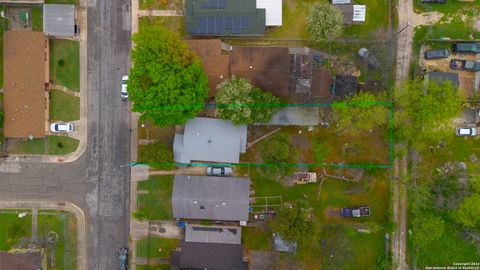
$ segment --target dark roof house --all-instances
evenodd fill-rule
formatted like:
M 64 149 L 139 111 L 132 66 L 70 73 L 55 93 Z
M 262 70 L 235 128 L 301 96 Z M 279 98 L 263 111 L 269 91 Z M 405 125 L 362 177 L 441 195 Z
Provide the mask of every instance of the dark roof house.
M 315 98 L 320 97 L 327 98 L 331 97 L 330 87 L 332 83 L 332 76 L 330 72 L 330 71 L 325 68 L 321 67 L 314 70 L 312 75 L 311 96 Z
M 176 134 L 174 138 L 173 148 L 174 156 L 174 161 L 182 163 L 190 163 L 192 160 L 197 161 L 210 161 L 214 162 L 239 163 L 240 152 L 245 154 L 247 142 L 247 125 L 234 126 L 232 122 L 228 120 L 217 119 L 213 118 L 198 118 L 190 119 L 185 125 L 184 134 Z
M 31 136 L 35 138 L 45 138 L 46 120 L 48 113 L 48 104 L 49 62 L 49 44 L 48 40 L 42 32 L 22 31 L 8 31 L 4 33 L 4 46 L 3 51 L 4 71 L 4 136 L 8 138 L 28 138 Z
M 364 5 L 342 4 L 335 4 L 334 6 L 338 8 L 342 12 L 344 20 L 344 24 L 350 25 L 349 24 L 361 23 L 365 22 L 366 16 L 366 6 Z
M 241 244 L 241 228 L 232 226 L 214 226 L 192 225 L 187 225 L 185 232 L 185 242 L 197 242 L 212 243 L 235 244 Z
M 189 175 L 176 175 L 174 181 L 172 200 L 173 216 L 177 219 L 199 219 L 225 221 L 247 221 L 249 217 L 250 178 L 224 177 L 197 176 Z
M 334 79 L 331 90 L 333 96 L 340 97 L 345 98 L 343 97 L 353 96 L 356 92 L 358 88 L 358 78 L 354 76 L 348 75 L 337 75 Z
M 452 86 L 459 88 L 459 77 L 458 73 L 448 72 L 429 72 L 427 75 L 427 80 L 431 80 L 439 84 L 443 84 L 445 82 L 450 82 Z
M 189 45 L 191 49 L 195 51 L 202 61 L 205 72 L 208 78 L 209 88 L 209 96 L 212 97 L 216 94 L 218 85 L 225 80 L 230 78 L 230 58 L 228 54 L 222 53 L 221 43 L 221 39 L 187 39 L 186 41 Z
M 23 252 L 18 252 L 14 253 L 6 252 L 0 252 L 0 270 L 42 270 L 43 268 L 42 264 L 43 260 L 42 252 L 38 251 L 27 251 Z
M 237 77 L 246 78 L 250 80 L 252 84 L 264 90 L 269 91 L 276 96 L 281 97 L 287 97 L 289 94 L 290 58 L 288 48 L 284 47 L 234 47 L 230 54 L 231 74 Z
M 50 36 L 65 37 L 69 37 L 74 36 L 75 32 L 75 5 L 59 4 L 43 4 L 43 29 L 45 34 Z
M 240 1 L 226 0 L 185 0 L 184 14 L 185 16 L 185 25 L 187 34 L 191 36 L 243 36 L 241 35 L 256 36 L 263 35 L 265 31 L 266 21 L 266 14 L 265 9 L 257 9 L 256 4 L 256 0 L 244 0 Z

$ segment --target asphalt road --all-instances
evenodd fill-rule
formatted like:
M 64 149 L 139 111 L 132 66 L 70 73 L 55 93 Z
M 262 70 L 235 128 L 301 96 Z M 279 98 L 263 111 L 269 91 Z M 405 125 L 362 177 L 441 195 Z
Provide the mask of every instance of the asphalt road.
M 88 139 L 86 153 L 73 163 L 61 164 L 21 163 L 21 173 L 0 173 L 0 199 L 6 200 L 25 199 L 31 200 L 66 201 L 74 203 L 83 208 L 87 217 L 87 270 L 105 270 L 118 268 L 118 259 L 115 252 L 120 248 L 128 246 L 129 224 L 129 212 L 130 168 L 126 165 L 130 160 L 130 112 L 127 104 L 120 100 L 120 82 L 122 75 L 127 74 L 130 61 L 130 12 L 127 0 L 89 0 L 88 5 Z

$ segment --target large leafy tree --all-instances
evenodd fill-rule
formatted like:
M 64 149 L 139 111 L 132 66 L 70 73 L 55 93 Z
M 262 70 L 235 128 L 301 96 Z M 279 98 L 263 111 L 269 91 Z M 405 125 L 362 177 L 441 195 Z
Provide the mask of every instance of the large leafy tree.
M 425 212 L 419 213 L 412 218 L 412 222 L 411 226 L 412 232 L 412 241 L 414 245 L 418 248 L 422 248 L 436 240 L 440 238 L 443 234 L 445 230 L 445 226 L 444 221 L 441 217 L 435 215 L 431 212 L 423 211 Z
M 159 141 L 154 143 L 142 146 L 139 149 L 139 156 L 138 161 L 147 164 L 151 166 L 156 166 L 162 169 L 170 169 L 174 166 L 170 165 L 174 163 L 173 154 L 171 147 L 167 147 L 163 141 Z
M 360 92 L 352 97 L 347 99 L 346 102 L 337 102 L 333 103 L 333 110 L 338 119 L 338 129 L 341 131 L 351 135 L 355 135 L 362 131 L 369 131 L 378 126 L 385 125 L 388 121 L 388 108 L 384 105 L 378 104 L 379 98 L 371 93 L 367 92 Z
M 343 31 L 343 15 L 340 10 L 336 7 L 327 3 L 318 3 L 318 2 L 311 5 L 310 12 L 307 17 L 308 30 L 311 35 L 311 39 L 315 42 L 328 42 L 333 40 L 341 35 Z
M 278 109 L 279 99 L 268 92 L 263 91 L 257 87 L 253 87 L 249 81 L 243 78 L 233 78 L 225 81 L 218 85 L 218 91 L 216 97 L 219 117 L 231 120 L 236 125 L 258 123 L 268 123 L 271 119 L 273 115 Z
M 128 86 L 129 98 L 133 103 L 133 110 L 141 113 L 141 120 L 151 120 L 162 126 L 176 124 L 182 124 L 187 120 L 194 117 L 197 113 L 203 109 L 203 105 L 208 93 L 207 77 L 204 73 L 201 63 L 195 55 L 181 39 L 179 35 L 161 26 L 151 26 L 135 34 L 132 38 L 136 45 L 132 53 L 133 66 L 130 71 Z
M 283 207 L 277 214 L 273 220 L 271 220 L 269 224 L 273 232 L 281 235 L 282 239 L 289 242 L 296 241 L 303 243 L 307 242 L 313 236 L 315 232 L 315 228 L 306 210 L 299 204 L 295 204 L 290 207 Z
M 472 196 L 466 197 L 460 205 L 458 210 L 455 215 L 457 221 L 467 227 L 473 228 L 475 227 L 480 228 L 480 194 L 473 194 Z
M 282 180 L 284 176 L 287 176 L 293 174 L 297 168 L 295 166 L 291 166 L 297 158 L 298 154 L 298 150 L 293 147 L 292 142 L 288 134 L 284 133 L 278 133 L 269 138 L 262 142 L 260 146 L 260 154 L 263 161 L 267 166 L 263 169 L 267 176 L 277 179 Z

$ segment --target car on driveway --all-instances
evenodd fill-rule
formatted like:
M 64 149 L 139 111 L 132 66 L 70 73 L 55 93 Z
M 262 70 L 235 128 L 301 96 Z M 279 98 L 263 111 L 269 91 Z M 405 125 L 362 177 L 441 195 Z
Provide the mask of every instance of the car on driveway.
M 456 129 L 456 135 L 461 136 L 476 136 L 478 135 L 478 131 L 476 127 L 460 127 Z
M 212 176 L 231 176 L 233 171 L 231 167 L 208 167 L 207 170 L 207 175 Z
M 72 123 L 52 123 L 50 126 L 50 131 L 56 133 L 67 133 L 72 132 L 74 128 Z
M 429 50 L 424 53 L 425 60 L 426 59 L 435 59 L 448 58 L 450 55 L 450 50 L 446 49 L 442 50 Z
M 128 268 L 128 249 L 126 248 L 121 248 L 118 252 L 119 265 L 119 269 L 122 270 L 127 270 Z
M 123 101 L 127 101 L 128 100 L 127 83 L 129 77 L 127 76 L 129 75 L 126 75 L 122 77 L 121 86 L 121 96 Z

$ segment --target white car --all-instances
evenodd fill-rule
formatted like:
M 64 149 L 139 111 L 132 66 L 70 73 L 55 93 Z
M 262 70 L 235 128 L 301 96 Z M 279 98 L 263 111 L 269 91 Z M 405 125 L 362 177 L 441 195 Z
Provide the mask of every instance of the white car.
M 122 77 L 121 88 L 121 94 L 122 100 L 126 101 L 128 99 L 127 84 L 128 79 L 128 75 L 126 75 Z
M 53 132 L 57 133 L 61 133 L 66 132 L 64 133 L 72 132 L 73 130 L 73 124 L 71 123 L 52 123 L 50 126 L 50 131 Z
M 231 167 L 208 167 L 207 170 L 207 175 L 212 176 L 231 176 L 233 171 Z
M 478 134 L 476 126 L 472 128 L 457 128 L 456 131 L 456 135 L 461 136 L 476 136 Z

